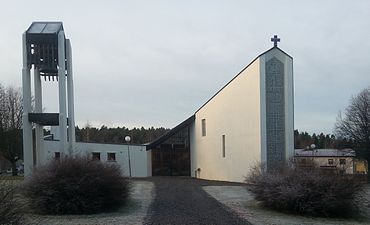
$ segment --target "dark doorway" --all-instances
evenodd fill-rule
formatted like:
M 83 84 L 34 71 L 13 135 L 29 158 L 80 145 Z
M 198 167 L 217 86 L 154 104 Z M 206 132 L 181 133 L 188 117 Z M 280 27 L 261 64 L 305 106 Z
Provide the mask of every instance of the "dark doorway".
M 152 176 L 190 176 L 190 154 L 189 147 L 183 144 L 160 144 L 156 149 L 152 149 Z
M 190 143 L 189 126 L 195 121 L 195 116 L 193 115 L 183 122 L 146 146 L 147 150 L 151 150 L 152 162 L 152 176 L 190 176 L 190 166 L 191 168 L 190 159 Z

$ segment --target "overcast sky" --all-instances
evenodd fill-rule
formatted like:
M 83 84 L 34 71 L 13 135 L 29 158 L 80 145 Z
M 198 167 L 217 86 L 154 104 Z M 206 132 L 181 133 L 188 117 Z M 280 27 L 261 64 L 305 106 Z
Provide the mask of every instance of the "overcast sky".
M 1 1 L 0 26 L 0 51 L 1 83 L 6 86 L 11 85 L 21 87 L 22 50 L 21 35 L 33 21 L 63 21 L 66 36 L 72 41 L 74 74 L 76 123 L 82 127 L 88 122 L 94 126 L 150 126 L 171 128 L 189 117 L 206 101 L 258 55 L 272 47 L 270 37 L 277 33 L 282 39 L 278 46 L 294 58 L 295 108 L 295 128 L 302 131 L 332 133 L 338 112 L 345 109 L 351 97 L 370 85 L 370 1 L 365 0 L 347 1 L 332 0 L 300 1 L 215 1 L 121 1 L 117 0 L 89 1 L 65 0 L 61 1 L 41 0 L 26 1 Z M 44 106 L 47 112 L 54 112 L 58 109 L 57 82 L 43 82 Z

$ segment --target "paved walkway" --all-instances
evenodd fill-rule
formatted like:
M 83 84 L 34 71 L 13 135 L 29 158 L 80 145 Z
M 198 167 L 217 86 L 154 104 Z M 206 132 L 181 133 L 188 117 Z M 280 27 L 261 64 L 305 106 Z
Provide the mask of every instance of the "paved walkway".
M 227 225 L 246 224 L 251 224 L 239 217 L 205 192 L 202 187 L 205 186 L 232 186 L 236 184 L 226 182 L 208 181 L 182 177 L 154 177 L 148 180 L 153 182 L 155 186 L 155 199 L 149 207 L 148 214 L 143 223 L 149 225 L 186 224 L 201 224 L 214 225 L 223 224 Z

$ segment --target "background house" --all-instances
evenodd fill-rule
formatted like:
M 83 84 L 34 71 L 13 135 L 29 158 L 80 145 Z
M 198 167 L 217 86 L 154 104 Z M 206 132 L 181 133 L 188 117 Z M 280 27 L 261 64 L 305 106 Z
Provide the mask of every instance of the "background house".
M 316 166 L 322 169 L 330 171 L 338 171 L 344 174 L 368 174 L 368 166 L 366 160 L 357 159 L 355 151 L 351 149 L 341 149 L 343 150 L 335 149 L 295 149 L 294 157 L 299 166 L 304 167 L 309 167 Z

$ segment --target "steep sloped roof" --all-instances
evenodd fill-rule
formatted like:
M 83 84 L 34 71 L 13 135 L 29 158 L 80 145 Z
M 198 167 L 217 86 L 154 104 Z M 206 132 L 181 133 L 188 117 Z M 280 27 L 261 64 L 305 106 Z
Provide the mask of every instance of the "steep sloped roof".
M 160 144 L 161 144 L 165 141 L 171 137 L 179 131 L 181 130 L 192 123 L 195 119 L 195 115 L 193 115 L 187 119 L 169 131 L 164 134 L 163 135 L 152 142 L 146 145 L 146 148 L 147 150 L 152 149 Z
M 273 49 L 277 49 L 289 57 L 292 58 L 292 57 L 282 50 L 280 48 L 276 47 L 273 47 L 268 50 L 264 52 L 259 55 L 253 60 L 245 67 L 236 75 L 227 83 L 218 91 L 208 100 L 194 113 L 196 113 L 201 109 L 216 96 L 226 87 L 234 80 L 243 72 L 252 64 L 259 58 L 263 55 L 273 50 Z
M 261 56 L 273 50 L 273 49 L 277 49 L 289 57 L 292 58 L 292 57 L 278 47 L 273 47 L 259 55 L 244 68 L 235 76 L 225 85 L 218 91 L 208 100 L 198 109 L 195 111 L 194 115 L 193 115 L 172 129 L 154 141 L 145 146 L 147 150 L 148 150 L 153 148 L 162 143 L 179 131 L 190 124 L 195 120 L 195 114 L 209 102 L 227 86 L 235 79 Z

